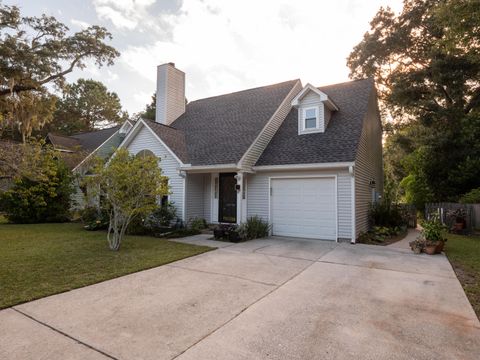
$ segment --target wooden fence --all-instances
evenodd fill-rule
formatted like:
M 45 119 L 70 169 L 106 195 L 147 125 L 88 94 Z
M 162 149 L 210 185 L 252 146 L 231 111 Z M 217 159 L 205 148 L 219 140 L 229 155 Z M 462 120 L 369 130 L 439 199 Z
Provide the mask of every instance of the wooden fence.
M 417 210 L 415 206 L 416 205 L 408 204 L 400 204 L 397 206 L 399 206 L 407 220 L 407 226 L 410 228 L 416 228 L 417 226 Z
M 480 228 L 480 204 L 470 204 L 448 203 L 431 203 L 425 205 L 425 218 L 430 219 L 433 214 L 437 214 L 442 222 L 451 229 L 453 228 L 456 221 L 456 217 L 454 214 L 455 211 L 463 211 L 465 216 L 465 230 L 469 232 L 475 229 Z

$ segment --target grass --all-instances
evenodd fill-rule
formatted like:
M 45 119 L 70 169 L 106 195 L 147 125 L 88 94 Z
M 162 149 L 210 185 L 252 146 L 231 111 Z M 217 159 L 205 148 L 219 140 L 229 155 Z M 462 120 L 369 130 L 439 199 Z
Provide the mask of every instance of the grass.
M 84 230 L 80 223 L 19 225 L 6 224 L 0 220 L 0 309 L 54 294 L 96 283 L 131 273 L 165 264 L 211 250 L 212 248 L 178 243 L 156 238 L 143 236 L 127 236 L 122 244 L 122 248 L 116 253 L 108 249 L 105 232 L 89 232 Z
M 465 236 L 448 234 L 448 240 L 445 247 L 445 252 L 453 267 L 477 316 L 480 318 L 480 236 Z

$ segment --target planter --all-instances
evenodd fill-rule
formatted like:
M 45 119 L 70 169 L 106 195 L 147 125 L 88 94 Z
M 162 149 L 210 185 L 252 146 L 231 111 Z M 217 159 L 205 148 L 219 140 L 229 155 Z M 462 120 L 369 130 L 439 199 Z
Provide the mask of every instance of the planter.
M 424 250 L 426 254 L 432 255 L 436 254 L 437 245 L 427 245 Z
M 440 254 L 443 251 L 445 242 L 442 240 L 443 241 L 439 241 L 435 247 L 435 252 L 436 254 Z
M 453 227 L 454 227 L 455 232 L 456 231 L 462 231 L 464 228 L 464 223 L 462 222 L 455 222 Z

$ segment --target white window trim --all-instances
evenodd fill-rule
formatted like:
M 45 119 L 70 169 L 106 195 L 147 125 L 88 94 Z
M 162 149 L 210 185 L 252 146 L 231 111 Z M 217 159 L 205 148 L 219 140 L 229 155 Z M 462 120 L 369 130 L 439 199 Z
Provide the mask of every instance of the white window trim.
M 302 131 L 306 132 L 311 131 L 318 130 L 319 128 L 319 107 L 317 106 L 310 106 L 312 107 L 308 107 L 302 108 L 303 113 L 302 120 Z M 315 112 L 316 124 L 314 128 L 306 128 L 306 123 L 307 117 L 306 119 L 306 114 L 308 110 L 315 110 Z

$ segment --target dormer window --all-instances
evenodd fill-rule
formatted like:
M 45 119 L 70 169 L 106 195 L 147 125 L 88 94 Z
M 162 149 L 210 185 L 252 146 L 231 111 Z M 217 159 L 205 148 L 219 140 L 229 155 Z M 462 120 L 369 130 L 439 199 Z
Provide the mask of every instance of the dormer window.
M 326 131 L 333 112 L 339 110 L 333 101 L 323 92 L 309 84 L 307 84 L 295 97 L 291 102 L 292 106 L 298 109 L 298 134 L 301 135 L 305 134 L 322 133 Z
M 316 107 L 309 107 L 311 108 L 307 108 L 303 109 L 304 113 L 304 130 L 315 129 L 319 128 L 318 127 L 318 108 Z

